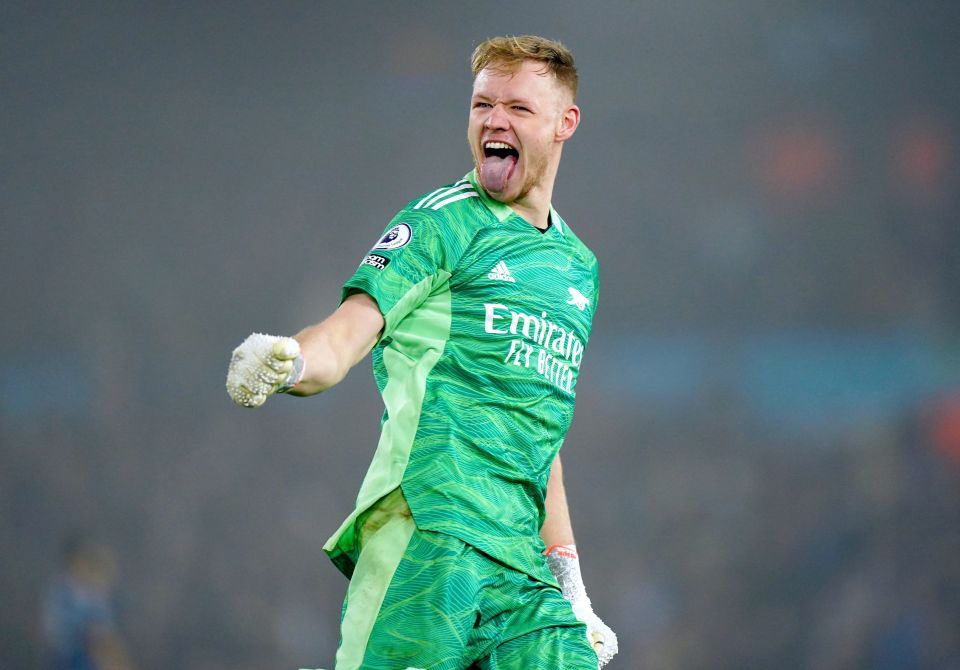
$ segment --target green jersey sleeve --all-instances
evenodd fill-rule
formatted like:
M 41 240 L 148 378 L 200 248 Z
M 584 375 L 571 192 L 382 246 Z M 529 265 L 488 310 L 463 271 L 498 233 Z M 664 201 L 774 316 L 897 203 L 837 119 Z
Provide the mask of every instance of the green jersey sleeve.
M 380 239 L 367 254 L 354 274 L 343 286 L 342 299 L 361 290 L 375 299 L 385 320 L 383 338 L 389 337 L 403 319 L 449 279 L 468 246 L 475 229 L 460 222 L 453 226 L 443 212 L 426 208 L 418 208 L 412 203 L 397 214 L 388 225 Z

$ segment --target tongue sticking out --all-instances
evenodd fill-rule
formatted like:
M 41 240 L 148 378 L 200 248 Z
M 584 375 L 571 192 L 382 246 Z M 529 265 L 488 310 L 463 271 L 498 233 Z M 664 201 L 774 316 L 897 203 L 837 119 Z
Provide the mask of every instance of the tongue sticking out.
M 517 156 L 513 155 L 509 155 L 505 157 L 489 156 L 485 158 L 481 166 L 480 173 L 480 180 L 482 185 L 488 192 L 495 193 L 500 193 L 504 191 L 508 180 L 512 175 L 517 162 Z

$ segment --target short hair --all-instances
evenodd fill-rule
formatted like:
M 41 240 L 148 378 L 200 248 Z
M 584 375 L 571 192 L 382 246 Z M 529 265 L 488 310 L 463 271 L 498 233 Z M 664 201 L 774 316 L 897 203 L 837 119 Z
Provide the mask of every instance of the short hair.
M 478 45 L 472 54 L 471 67 L 474 78 L 484 69 L 489 67 L 497 71 L 514 72 L 524 61 L 531 60 L 543 63 L 545 70 L 554 75 L 558 82 L 569 90 L 574 100 L 577 92 L 578 76 L 572 53 L 560 42 L 533 35 L 507 36 L 490 38 Z

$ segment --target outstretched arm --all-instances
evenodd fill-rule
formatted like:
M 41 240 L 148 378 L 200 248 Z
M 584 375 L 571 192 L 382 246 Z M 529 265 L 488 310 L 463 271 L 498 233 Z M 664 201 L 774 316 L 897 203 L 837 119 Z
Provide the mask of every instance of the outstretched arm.
M 246 407 L 260 407 L 270 395 L 281 392 L 302 396 L 312 395 L 326 390 L 340 382 L 354 365 L 367 355 L 377 341 L 384 326 L 384 320 L 375 301 L 367 293 L 357 293 L 348 297 L 335 312 L 322 322 L 304 329 L 294 337 L 281 337 L 258 334 L 251 335 L 234 351 L 230 362 L 226 384 L 228 393 L 236 403 Z
M 368 354 L 376 343 L 384 326 L 384 320 L 376 303 L 368 294 L 360 292 L 350 295 L 332 315 L 320 323 L 304 329 L 293 337 L 299 343 L 304 370 L 298 384 L 288 391 L 291 395 L 309 396 L 326 390 L 340 382 L 351 368 Z
M 619 649 L 616 634 L 593 612 L 591 602 L 586 593 L 581 574 L 577 549 L 575 544 L 563 480 L 562 465 L 558 454 L 553 464 L 548 482 L 546 501 L 546 517 L 541 530 L 541 536 L 547 547 L 546 554 L 548 566 L 556 578 L 564 597 L 570 602 L 575 616 L 587 625 L 587 637 L 597 654 L 599 668 L 609 662 Z

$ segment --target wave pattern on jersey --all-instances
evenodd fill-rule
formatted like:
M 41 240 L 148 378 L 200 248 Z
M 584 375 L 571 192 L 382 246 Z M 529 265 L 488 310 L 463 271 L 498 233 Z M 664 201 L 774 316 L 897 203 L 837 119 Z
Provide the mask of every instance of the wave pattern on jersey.
M 554 582 L 540 554 L 543 548 L 539 535 L 549 469 L 572 419 L 577 379 L 598 296 L 597 260 L 563 222 L 542 233 L 486 196 L 468 174 L 468 179 L 415 200 L 392 220 L 383 239 L 404 239 L 403 247 L 376 251 L 388 260 L 381 268 L 362 263 L 343 291 L 364 291 L 375 298 L 388 324 L 373 357 L 375 377 L 385 401 L 385 432 L 367 480 L 394 487 L 401 485 L 418 526 L 457 537 L 494 558 L 548 584 Z M 453 188 L 478 195 L 450 202 L 437 210 L 425 205 Z M 400 482 L 381 474 L 398 462 L 407 462 Z M 430 360 L 429 370 L 417 361 Z
M 364 653 L 363 667 L 376 668 L 424 667 L 453 670 L 465 667 L 482 658 L 484 667 L 565 668 L 596 668 L 596 657 L 586 643 L 585 632 L 558 591 L 527 579 L 523 573 L 503 570 L 501 565 L 454 538 L 439 533 L 415 532 L 391 581 Z M 558 625 L 552 630 L 542 630 L 544 620 Z M 430 622 L 415 626 L 410 622 Z

